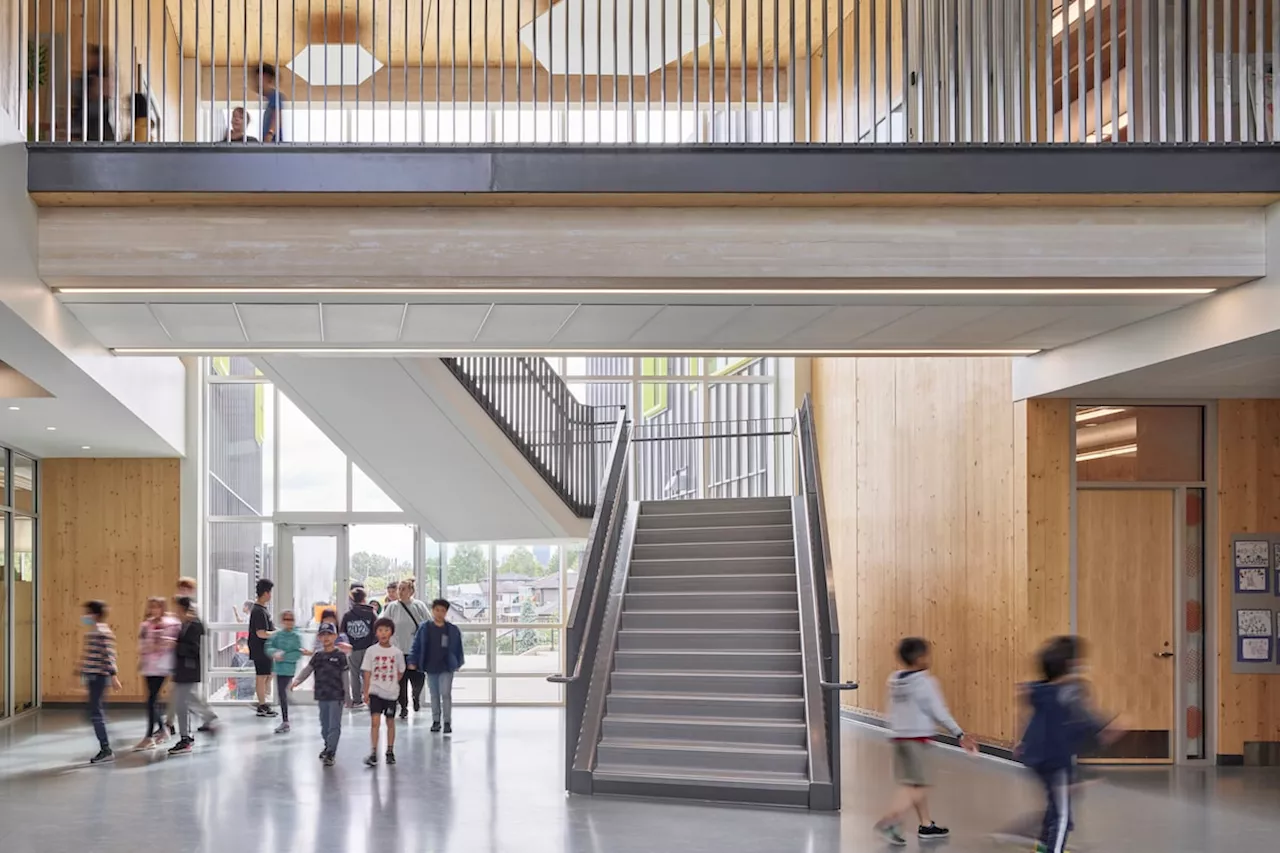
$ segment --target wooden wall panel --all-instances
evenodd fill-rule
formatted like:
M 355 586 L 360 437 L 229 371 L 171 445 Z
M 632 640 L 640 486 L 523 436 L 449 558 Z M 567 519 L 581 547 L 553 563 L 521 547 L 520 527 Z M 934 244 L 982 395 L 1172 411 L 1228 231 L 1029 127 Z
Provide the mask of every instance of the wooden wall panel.
M 1025 515 L 1027 598 L 1027 631 L 1024 648 L 1029 652 L 1050 636 L 1070 631 L 1070 478 L 1073 461 L 1070 440 L 1071 403 L 1067 400 L 1037 399 L 1024 402 L 1025 456 L 1026 476 L 1020 487 L 1025 489 L 1023 508 Z
M 1217 560 L 1211 563 L 1217 569 L 1219 629 L 1218 703 L 1219 707 L 1217 754 L 1241 755 L 1247 741 L 1280 741 L 1280 678 L 1262 675 L 1238 675 L 1231 673 L 1231 660 L 1234 653 L 1233 616 L 1231 612 L 1232 582 L 1231 534 L 1280 531 L 1280 400 L 1223 400 L 1218 402 L 1218 483 Z
M 818 359 L 813 362 L 813 389 L 842 633 L 842 677 L 859 680 L 863 688 L 844 697 L 851 706 L 874 714 L 885 711 L 885 682 L 896 665 L 894 649 L 901 636 L 926 635 L 935 645 L 935 670 L 960 723 L 987 742 L 1009 744 L 1015 736 L 1014 684 L 1023 652 L 1019 645 L 1026 606 L 1025 562 L 1016 553 L 1015 418 L 1019 411 L 1012 400 L 1010 362 L 1006 359 L 849 359 Z
M 137 650 L 134 634 L 148 595 L 169 595 L 179 574 L 180 486 L 179 460 L 173 459 L 46 459 L 41 462 L 41 670 L 43 699 L 47 702 L 77 701 L 82 697 L 76 672 L 81 643 L 81 604 L 96 597 L 112 606 L 109 622 L 118 635 L 120 676 L 124 689 L 112 698 L 131 701 L 145 699 L 145 687 L 137 671 Z

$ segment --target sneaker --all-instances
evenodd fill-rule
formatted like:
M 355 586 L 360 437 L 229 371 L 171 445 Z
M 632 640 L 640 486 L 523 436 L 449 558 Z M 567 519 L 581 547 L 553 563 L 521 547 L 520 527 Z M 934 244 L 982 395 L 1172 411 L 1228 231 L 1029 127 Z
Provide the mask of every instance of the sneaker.
M 289 722 L 285 721 L 280 724 L 273 732 L 277 734 L 281 734 L 288 733 L 291 729 Z
M 401 720 L 408 719 L 409 715 L 409 711 L 407 707 L 401 709 L 399 716 Z
M 193 740 L 189 738 L 183 738 L 166 752 L 170 755 L 179 755 L 192 753 L 193 747 Z
M 878 825 L 875 828 L 876 831 L 886 843 L 892 846 L 906 846 L 906 840 L 900 833 L 896 825 Z
M 169 735 L 163 730 L 153 737 L 153 745 L 158 746 L 162 745 L 168 741 Z
M 364 761 L 364 765 L 372 767 L 377 765 L 378 761 L 376 752 L 373 752 L 368 755 Z
M 351 710 L 361 710 L 365 708 L 365 703 L 362 701 L 356 701 L 349 706 Z
M 417 699 L 413 699 L 413 709 L 414 713 L 418 713 L 420 710 L 420 701 Z
M 330 753 L 326 753 L 322 758 L 323 766 L 329 767 L 334 766 L 335 762 L 335 756 Z
M 114 761 L 114 752 L 108 747 L 101 747 L 99 751 L 90 760 L 90 764 L 99 764 Z
M 218 732 L 218 728 L 216 724 L 213 720 L 208 721 L 197 728 L 197 733 L 206 733 L 216 735 Z
M 442 727 L 440 721 L 434 721 L 430 729 L 431 732 L 436 733 L 440 732 Z
M 177 734 L 177 729 L 173 723 L 167 723 L 166 725 L 169 735 L 173 736 Z
M 278 716 L 278 712 L 268 705 L 259 705 L 257 712 L 257 716 L 262 717 L 274 717 Z
M 446 722 L 443 727 L 443 734 L 453 734 L 452 724 Z
M 926 826 L 922 825 L 918 827 L 917 837 L 922 840 L 928 840 L 939 839 L 949 837 L 951 831 L 947 828 L 938 826 L 936 822 Z
M 152 748 L 156 745 L 157 741 L 155 738 L 148 736 L 140 740 L 133 749 L 133 751 L 143 751 Z
M 388 749 L 385 754 L 385 764 L 392 765 L 396 763 L 396 759 L 393 749 Z

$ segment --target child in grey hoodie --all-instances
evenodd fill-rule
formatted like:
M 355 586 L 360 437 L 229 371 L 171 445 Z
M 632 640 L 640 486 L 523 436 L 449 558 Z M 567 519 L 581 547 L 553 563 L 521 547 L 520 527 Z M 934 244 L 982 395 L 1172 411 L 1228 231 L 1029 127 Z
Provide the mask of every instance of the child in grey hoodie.
M 905 668 L 892 674 L 889 680 L 889 725 L 892 732 L 894 776 L 897 787 L 890 811 L 876 825 L 877 832 L 890 844 L 901 847 L 907 843 L 899 830 L 900 820 L 914 808 L 919 820 L 917 836 L 922 840 L 946 838 L 950 830 L 934 823 L 929 816 L 926 791 L 930 783 L 926 765 L 928 744 L 939 727 L 956 737 L 967 751 L 976 752 L 976 742 L 963 732 L 948 710 L 937 681 L 929 672 L 930 652 L 928 641 L 910 636 L 899 643 L 898 656 Z

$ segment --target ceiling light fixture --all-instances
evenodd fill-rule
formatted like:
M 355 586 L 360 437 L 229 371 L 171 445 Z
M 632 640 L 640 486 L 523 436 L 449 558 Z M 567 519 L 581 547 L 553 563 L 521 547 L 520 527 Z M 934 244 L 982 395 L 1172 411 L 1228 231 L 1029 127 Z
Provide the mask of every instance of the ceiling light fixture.
M 55 287 L 55 293 L 70 296 L 93 295 L 125 295 L 308 296 L 535 296 L 798 296 L 1094 296 L 1207 295 L 1217 291 L 1212 287 L 1048 288 L 1023 287 L 1009 288 L 974 287 L 930 288 L 827 288 L 797 287 L 742 288 L 726 285 L 722 287 L 553 287 L 333 287 Z
M 739 356 L 744 347 L 705 349 L 652 349 L 643 347 L 617 348 L 500 347 L 491 350 L 436 346 L 372 347 L 212 347 L 199 348 L 187 347 L 120 347 L 110 349 L 116 355 L 206 355 L 217 356 L 250 355 L 399 356 L 451 356 L 462 354 L 473 356 L 534 355 L 572 356 L 618 355 L 639 356 Z M 1027 356 L 1038 353 L 1040 349 L 1008 348 L 817 349 L 798 347 L 790 349 L 752 349 L 752 355 L 758 357 L 779 356 L 879 357 L 908 356 L 916 357 Z
M 1075 457 L 1077 462 L 1082 462 L 1111 457 L 1125 455 L 1136 454 L 1138 448 L 1137 444 L 1128 444 L 1079 454 Z
M 91 448 L 91 446 L 86 445 L 81 447 L 82 450 L 90 450 Z
M 13 411 L 19 411 L 21 407 L 17 406 L 10 406 L 9 405 L 8 410 Z
M 1128 410 L 1122 407 L 1113 407 L 1099 406 L 1079 410 L 1076 415 L 1076 423 L 1082 423 L 1088 421 L 1095 420 L 1113 415 L 1122 413 Z
M 57 427 L 55 426 L 47 426 L 46 429 L 48 431 L 56 431 Z

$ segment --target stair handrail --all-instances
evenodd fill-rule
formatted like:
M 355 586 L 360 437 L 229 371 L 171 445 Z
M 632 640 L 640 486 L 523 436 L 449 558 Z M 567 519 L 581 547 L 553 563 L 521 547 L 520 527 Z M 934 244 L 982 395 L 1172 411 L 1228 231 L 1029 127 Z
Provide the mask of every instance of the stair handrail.
M 446 358 L 440 360 L 546 482 L 576 515 L 587 518 L 597 500 L 599 428 L 613 422 L 598 418 L 599 413 L 615 407 L 595 407 L 579 402 L 560 376 L 542 358 L 508 357 Z M 538 399 L 546 406 L 545 423 L 539 423 L 536 433 L 531 434 L 527 422 L 538 406 Z M 536 400 L 532 403 L 515 393 L 515 387 L 527 388 Z M 549 436 L 559 436 L 558 445 Z
M 572 657 L 566 661 L 566 672 L 546 678 L 550 682 L 565 685 L 565 789 L 570 790 L 574 762 L 583 729 L 583 720 L 589 693 L 589 680 L 583 677 L 593 668 L 595 650 L 599 643 L 614 565 L 612 543 L 616 543 L 626 515 L 627 476 L 631 426 L 623 407 L 618 414 L 605 473 L 597 493 L 596 508 L 589 531 L 575 594 L 565 629 L 565 648 Z
M 826 731 L 825 742 L 834 809 L 839 807 L 841 791 L 840 736 L 840 691 L 857 689 L 858 685 L 851 681 L 840 682 L 838 610 L 818 455 L 816 428 L 811 397 L 806 394 L 796 414 L 796 457 L 799 463 L 798 490 L 804 509 L 804 544 L 813 610 L 818 630 L 819 664 L 818 682 L 823 691 L 823 712 Z

